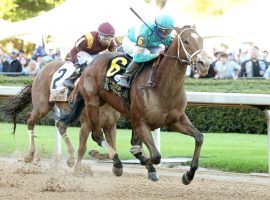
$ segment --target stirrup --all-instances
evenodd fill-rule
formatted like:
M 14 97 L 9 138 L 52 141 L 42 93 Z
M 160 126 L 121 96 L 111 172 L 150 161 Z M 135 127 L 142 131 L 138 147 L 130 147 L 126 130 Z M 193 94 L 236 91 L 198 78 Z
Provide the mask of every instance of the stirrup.
M 121 77 L 119 81 L 117 83 L 118 85 L 124 88 L 130 88 L 130 87 L 127 82 L 126 78 L 122 77 Z
M 74 88 L 74 84 L 69 80 L 65 80 L 62 84 L 64 86 L 70 89 L 73 89 Z

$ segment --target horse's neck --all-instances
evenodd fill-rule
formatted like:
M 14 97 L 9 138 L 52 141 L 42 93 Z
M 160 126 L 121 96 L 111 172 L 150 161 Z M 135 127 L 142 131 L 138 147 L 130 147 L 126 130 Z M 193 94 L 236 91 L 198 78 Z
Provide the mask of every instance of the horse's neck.
M 159 90 L 159 94 L 163 97 L 167 98 L 174 97 L 179 93 L 183 91 L 183 88 L 185 77 L 187 65 L 186 67 L 183 63 L 182 65 L 178 59 L 164 57 L 161 62 L 157 70 L 157 74 L 156 79 L 157 89 Z M 177 55 L 177 42 L 173 43 L 166 53 L 168 55 L 178 56 Z

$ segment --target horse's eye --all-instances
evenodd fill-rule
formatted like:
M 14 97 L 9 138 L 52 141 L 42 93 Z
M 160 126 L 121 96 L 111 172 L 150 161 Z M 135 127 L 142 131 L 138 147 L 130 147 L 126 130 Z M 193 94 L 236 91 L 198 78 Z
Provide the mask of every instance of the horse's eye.
M 184 40 L 184 44 L 188 45 L 189 43 L 189 41 L 188 40 Z

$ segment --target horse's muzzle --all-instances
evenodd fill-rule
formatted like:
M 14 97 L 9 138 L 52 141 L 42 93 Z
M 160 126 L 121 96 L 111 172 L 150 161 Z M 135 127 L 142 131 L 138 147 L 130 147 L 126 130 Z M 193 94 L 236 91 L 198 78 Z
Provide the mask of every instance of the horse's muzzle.
M 196 64 L 196 67 L 199 73 L 199 75 L 205 76 L 204 75 L 208 74 L 209 67 L 209 63 L 207 62 L 198 61 Z
M 197 55 L 196 65 L 197 71 L 200 73 L 198 74 L 203 76 L 207 74 L 209 69 L 209 62 L 207 58 L 207 56 L 205 52 L 201 52 L 201 53 Z

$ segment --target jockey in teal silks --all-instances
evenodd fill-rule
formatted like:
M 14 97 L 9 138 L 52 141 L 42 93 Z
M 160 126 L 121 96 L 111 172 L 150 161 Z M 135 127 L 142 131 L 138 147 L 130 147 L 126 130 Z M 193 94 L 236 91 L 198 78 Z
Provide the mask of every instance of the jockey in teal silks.
M 125 36 L 122 42 L 122 46 L 125 53 L 133 57 L 132 61 L 128 66 L 124 74 L 120 78 L 119 85 L 123 87 L 129 88 L 127 80 L 135 69 L 138 67 L 138 63 L 146 62 L 158 57 L 160 53 L 165 50 L 165 46 L 169 46 L 172 40 L 171 32 L 172 32 L 174 26 L 174 22 L 173 18 L 167 15 L 161 15 L 156 18 L 155 23 L 148 24 L 148 28 L 144 23 L 138 31 L 135 27 L 129 29 L 127 36 Z

